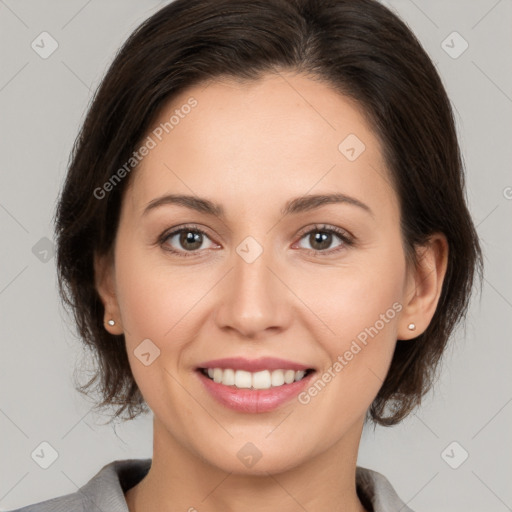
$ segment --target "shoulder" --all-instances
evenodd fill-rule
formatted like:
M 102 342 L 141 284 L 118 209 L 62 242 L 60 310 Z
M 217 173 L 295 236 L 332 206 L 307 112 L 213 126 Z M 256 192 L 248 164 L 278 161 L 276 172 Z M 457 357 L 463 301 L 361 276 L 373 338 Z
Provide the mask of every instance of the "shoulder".
M 358 495 L 365 506 L 374 512 L 395 512 L 399 510 L 402 512 L 413 512 L 399 497 L 387 478 L 379 472 L 358 466 L 356 469 L 356 483 Z
M 26 506 L 9 512 L 85 512 L 84 504 L 81 498 L 75 493 L 74 493 Z
M 75 492 L 48 500 L 23 507 L 9 512 L 88 512 L 92 510 L 107 510 L 111 512 L 128 512 L 124 492 L 138 483 L 147 473 L 151 465 L 151 459 L 127 459 L 114 461 L 106 465 L 84 485 Z

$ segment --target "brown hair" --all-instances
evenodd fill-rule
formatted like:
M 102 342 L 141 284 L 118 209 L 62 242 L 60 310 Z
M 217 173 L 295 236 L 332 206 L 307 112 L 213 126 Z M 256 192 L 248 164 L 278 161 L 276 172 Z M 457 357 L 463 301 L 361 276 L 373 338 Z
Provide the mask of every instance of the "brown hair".
M 292 70 L 317 77 L 358 102 L 381 140 L 393 184 L 399 198 L 403 242 L 408 261 L 416 262 L 415 246 L 424 244 L 434 232 L 445 233 L 449 246 L 449 261 L 438 306 L 428 329 L 412 341 L 398 340 L 389 372 L 367 415 L 376 423 L 389 426 L 402 420 L 421 400 L 433 383 L 435 371 L 450 335 L 467 310 L 476 269 L 482 275 L 482 257 L 478 237 L 466 205 L 463 169 L 450 102 L 433 64 L 413 34 L 401 20 L 384 6 L 373 0 L 176 0 L 157 12 L 136 29 L 117 54 L 96 93 L 74 146 L 69 169 L 56 212 L 57 262 L 60 293 L 73 312 L 81 338 L 97 357 L 97 369 L 91 381 L 77 389 L 84 393 L 96 382 L 103 399 L 96 407 L 118 406 L 114 418 L 126 412 L 129 419 L 149 410 L 131 373 L 123 335 L 109 335 L 103 324 L 104 308 L 96 289 L 93 262 L 94 254 L 111 254 L 119 218 L 122 197 L 131 176 L 119 181 L 101 200 L 95 194 L 131 156 L 163 106 L 178 93 L 195 84 L 223 76 L 252 80 L 272 71 Z

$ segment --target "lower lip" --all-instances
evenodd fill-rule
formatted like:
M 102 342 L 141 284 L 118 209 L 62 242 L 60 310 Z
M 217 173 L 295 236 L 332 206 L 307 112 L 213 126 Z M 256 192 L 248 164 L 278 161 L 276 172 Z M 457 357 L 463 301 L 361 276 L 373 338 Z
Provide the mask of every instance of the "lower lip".
M 301 380 L 293 383 L 261 390 L 245 389 L 240 389 L 233 386 L 227 386 L 213 381 L 198 370 L 197 372 L 201 381 L 210 394 L 220 403 L 229 408 L 240 412 L 251 413 L 262 413 L 272 411 L 299 394 L 309 383 L 315 372 L 312 372 Z

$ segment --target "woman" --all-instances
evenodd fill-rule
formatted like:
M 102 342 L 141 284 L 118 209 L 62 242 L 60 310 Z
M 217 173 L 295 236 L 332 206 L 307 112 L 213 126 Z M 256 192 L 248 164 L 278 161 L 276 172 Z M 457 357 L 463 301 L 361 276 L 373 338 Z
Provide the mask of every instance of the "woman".
M 454 327 L 466 312 L 475 272 L 481 272 L 481 247 L 465 202 L 462 166 L 450 104 L 433 64 L 410 31 L 395 15 L 374 0 L 177 0 L 160 10 L 133 33 L 115 59 L 97 93 L 78 138 L 57 211 L 58 267 L 62 295 L 73 309 L 82 339 L 98 353 L 99 369 L 95 379 L 104 398 L 98 407 L 117 406 L 115 417 L 133 417 L 150 409 L 155 417 L 153 459 L 113 461 L 76 493 L 20 510 L 103 510 L 113 512 L 232 510 L 384 511 L 410 510 L 383 475 L 355 464 L 364 422 L 389 426 L 399 423 L 422 401 Z

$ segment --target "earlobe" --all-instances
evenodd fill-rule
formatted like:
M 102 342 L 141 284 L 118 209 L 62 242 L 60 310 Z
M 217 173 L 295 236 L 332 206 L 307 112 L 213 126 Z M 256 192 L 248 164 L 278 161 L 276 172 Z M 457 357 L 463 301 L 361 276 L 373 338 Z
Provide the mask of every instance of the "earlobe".
M 114 269 L 114 264 L 113 259 L 110 255 L 99 256 L 95 253 L 94 258 L 95 286 L 98 293 L 104 306 L 104 325 L 106 330 L 112 334 L 122 334 L 123 332 L 118 304 L 115 290 Z
M 436 233 L 429 238 L 428 243 L 417 250 L 417 266 L 410 271 L 407 282 L 407 286 L 404 292 L 404 308 L 397 335 L 398 339 L 414 339 L 425 331 L 433 318 L 439 301 L 447 268 L 449 247 L 445 235 L 441 233 Z

